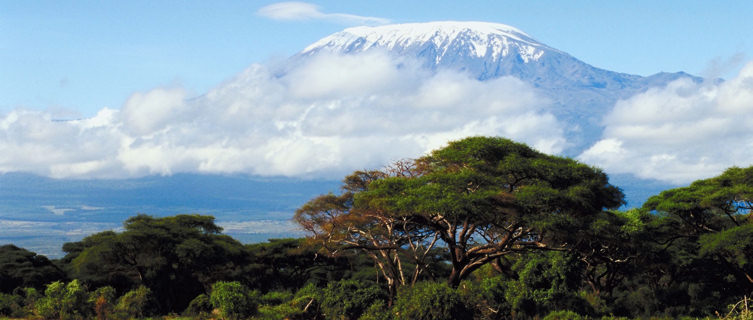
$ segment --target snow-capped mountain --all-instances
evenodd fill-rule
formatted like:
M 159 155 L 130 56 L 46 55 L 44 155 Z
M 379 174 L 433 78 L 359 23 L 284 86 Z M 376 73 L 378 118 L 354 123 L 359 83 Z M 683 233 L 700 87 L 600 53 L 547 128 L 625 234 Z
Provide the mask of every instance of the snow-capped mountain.
M 303 59 L 323 53 L 342 54 L 356 54 L 374 50 L 381 50 L 395 55 L 417 58 L 428 68 L 435 70 L 445 68 L 464 72 L 480 80 L 484 80 L 506 76 L 513 76 L 531 84 L 553 101 L 552 113 L 562 120 L 573 124 L 573 132 L 568 133 L 569 139 L 575 144 L 572 152 L 586 146 L 600 136 L 602 115 L 609 111 L 617 100 L 629 97 L 654 86 L 661 86 L 682 77 L 690 77 L 697 81 L 701 79 L 682 72 L 674 73 L 659 73 L 647 77 L 610 71 L 594 67 L 566 53 L 539 42 L 521 30 L 504 24 L 481 22 L 444 21 L 438 22 L 397 24 L 373 27 L 353 27 L 333 34 L 315 42 L 300 52 L 296 57 Z
M 481 80 L 503 76 L 514 76 L 532 83 L 538 87 L 550 89 L 566 87 L 575 87 L 619 90 L 644 87 L 649 84 L 687 75 L 682 73 L 672 75 L 662 73 L 649 77 L 614 72 L 593 67 L 563 52 L 534 40 L 531 36 L 516 28 L 502 24 L 482 22 L 468 22 L 444 21 L 442 22 L 410 23 L 371 27 L 359 27 L 349 28 L 326 37 L 312 44 L 303 50 L 300 55 L 312 55 L 322 52 L 349 54 L 364 52 L 371 50 L 384 50 L 399 55 L 405 55 L 419 58 L 424 61 L 425 65 L 432 68 L 449 68 L 466 71 Z

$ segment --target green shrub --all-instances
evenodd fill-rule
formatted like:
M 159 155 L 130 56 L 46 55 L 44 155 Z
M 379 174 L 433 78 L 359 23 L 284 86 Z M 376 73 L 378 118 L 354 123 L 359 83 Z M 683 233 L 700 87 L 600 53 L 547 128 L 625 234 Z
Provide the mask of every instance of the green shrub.
M 516 318 L 532 318 L 544 315 L 556 310 L 572 310 L 584 314 L 590 314 L 594 311 L 583 298 L 579 295 L 577 290 L 580 282 L 580 271 L 578 261 L 574 256 L 561 252 L 548 252 L 544 253 L 536 253 L 528 255 L 514 266 L 518 274 L 518 278 L 506 284 L 505 298 L 510 304 L 512 311 Z
M 306 315 L 301 308 L 294 307 L 289 303 L 283 303 L 275 306 L 269 305 L 264 305 L 260 306 L 254 319 L 263 320 L 295 319 L 319 319 L 319 315 L 309 316 Z
M 542 320 L 580 320 L 584 319 L 582 316 L 572 311 L 566 310 L 562 310 L 560 311 L 553 311 L 543 318 Z
M 0 293 L 0 316 L 17 317 L 23 317 L 24 313 L 22 308 L 23 304 L 23 298 L 19 295 L 15 295 Z
M 386 296 L 383 289 L 377 286 L 365 282 L 353 280 L 341 280 L 329 284 L 323 291 L 323 298 L 321 304 L 321 308 L 324 314 L 327 319 L 358 319 L 365 310 L 376 301 L 380 300 L 384 300 Z
M 471 281 L 463 281 L 457 290 L 464 304 L 470 308 L 473 308 L 475 315 L 481 319 L 505 319 L 509 318 L 511 310 L 510 304 L 505 298 L 508 282 L 503 276 L 496 275 Z
M 87 301 L 88 293 L 78 280 L 74 280 L 67 284 L 60 281 L 56 281 L 47 285 L 45 292 L 45 296 L 38 299 L 35 304 L 36 314 L 45 319 L 58 319 L 62 320 L 77 319 L 83 319 L 87 318 L 90 311 Z
M 114 288 L 110 286 L 105 286 L 97 289 L 89 295 L 89 299 L 88 300 L 89 304 L 93 306 L 94 312 L 98 320 L 105 320 L 110 315 L 114 312 L 114 304 L 116 296 L 116 292 Z
M 220 313 L 224 319 L 237 319 L 249 317 L 256 313 L 258 305 L 257 304 L 256 294 L 251 292 L 247 287 L 236 281 L 232 282 L 219 281 L 213 285 L 210 297 L 210 301 L 215 308 L 219 309 Z
M 323 294 L 323 290 L 312 283 L 308 283 L 307 285 L 297 291 L 289 304 L 295 312 L 286 316 L 292 319 L 320 319 L 324 317 L 321 314 L 321 302 Z
M 213 308 L 209 298 L 206 294 L 200 294 L 191 301 L 183 313 L 183 315 L 188 316 L 200 318 L 202 319 L 207 318 L 211 315 Z
M 284 303 L 282 302 L 287 302 L 293 299 L 293 294 L 289 292 L 283 291 L 272 291 L 265 294 L 260 297 L 260 304 L 267 305 L 278 305 Z
M 154 304 L 152 294 L 150 289 L 143 285 L 135 289 L 128 292 L 119 298 L 117 304 L 114 309 L 116 314 L 126 318 L 142 318 L 148 315 L 151 315 L 154 308 Z
M 393 308 L 395 319 L 418 320 L 434 320 L 473 319 L 473 311 L 466 307 L 457 291 L 450 287 L 445 283 L 423 282 L 417 284 L 411 288 L 404 288 L 399 292 Z
M 387 307 L 385 302 L 379 299 L 366 309 L 362 316 L 357 319 L 362 320 L 392 320 L 392 315 L 389 308 Z

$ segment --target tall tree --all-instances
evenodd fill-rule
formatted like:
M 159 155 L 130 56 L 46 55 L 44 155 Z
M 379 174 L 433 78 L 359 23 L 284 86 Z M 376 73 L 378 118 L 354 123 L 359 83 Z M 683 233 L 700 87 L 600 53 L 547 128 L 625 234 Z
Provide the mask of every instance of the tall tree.
M 389 213 L 392 218 L 405 219 L 421 227 L 415 230 L 427 231 L 439 237 L 448 250 L 452 267 L 448 283 L 455 288 L 462 279 L 481 266 L 513 252 L 545 248 L 561 248 L 569 241 L 567 229 L 579 226 L 606 208 L 615 208 L 622 203 L 623 195 L 619 189 L 609 184 L 607 176 L 599 170 L 570 159 L 543 154 L 524 145 L 502 138 L 472 137 L 450 143 L 447 147 L 434 151 L 429 155 L 415 160 L 416 174 L 412 176 L 398 176 L 375 180 L 363 191 L 355 195 L 356 207 Z

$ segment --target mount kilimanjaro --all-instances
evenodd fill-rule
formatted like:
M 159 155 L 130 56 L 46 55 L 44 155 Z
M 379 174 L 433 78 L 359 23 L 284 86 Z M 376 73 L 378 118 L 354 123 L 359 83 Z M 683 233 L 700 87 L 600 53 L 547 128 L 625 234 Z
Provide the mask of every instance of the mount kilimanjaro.
M 539 42 L 521 30 L 504 24 L 477 22 L 444 21 L 437 22 L 397 24 L 373 27 L 359 27 L 349 28 L 316 41 L 297 54 L 293 59 L 304 59 L 324 53 L 346 55 L 363 53 L 371 51 L 381 51 L 397 56 L 416 58 L 427 68 L 433 70 L 448 69 L 463 72 L 481 81 L 507 76 L 512 76 L 532 85 L 553 102 L 551 111 L 558 119 L 571 125 L 566 134 L 573 145 L 566 153 L 572 156 L 587 147 L 600 137 L 602 130 L 601 119 L 619 99 L 624 99 L 653 87 L 662 86 L 680 78 L 688 77 L 696 81 L 703 80 L 683 72 L 671 73 L 662 72 L 646 77 L 601 69 L 590 65 L 566 53 Z

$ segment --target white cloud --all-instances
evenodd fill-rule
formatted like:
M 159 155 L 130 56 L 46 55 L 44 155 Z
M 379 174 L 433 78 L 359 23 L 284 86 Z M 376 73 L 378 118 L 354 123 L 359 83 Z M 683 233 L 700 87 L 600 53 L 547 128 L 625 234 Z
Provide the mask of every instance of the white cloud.
M 186 95 L 184 91 L 179 89 L 155 89 L 146 93 L 135 93 L 127 100 L 121 111 L 122 116 L 126 125 L 126 129 L 132 133 L 140 135 L 148 135 L 159 130 L 165 129 L 168 124 L 176 122 L 177 118 L 181 118 L 189 116 L 187 106 L 184 102 Z
M 155 174 L 167 175 L 182 172 L 221 173 L 243 173 L 265 175 L 339 177 L 353 170 L 380 167 L 394 160 L 419 156 L 452 140 L 474 135 L 498 135 L 525 142 L 545 152 L 558 153 L 566 146 L 562 126 L 546 109 L 549 102 L 539 97 L 534 88 L 514 78 L 502 78 L 482 82 L 460 73 L 447 71 L 433 72 L 422 69 L 417 61 L 395 58 L 379 52 L 347 56 L 321 56 L 305 61 L 280 76 L 280 71 L 263 65 L 253 65 L 236 77 L 199 97 L 187 99 L 184 90 L 159 88 L 143 93 L 136 93 L 125 102 L 121 110 L 103 109 L 93 118 L 73 121 L 55 121 L 45 112 L 16 110 L 0 118 L 0 149 L 9 151 L 0 159 L 0 172 L 24 171 L 60 178 L 72 177 L 81 178 L 132 177 Z
M 390 22 L 388 19 L 340 13 L 323 13 L 318 6 L 304 2 L 279 2 L 260 8 L 256 13 L 260 15 L 275 20 L 325 20 L 343 24 L 354 25 L 375 25 L 386 24 Z
M 67 208 L 58 208 L 55 206 L 50 205 L 42 206 L 42 207 L 52 213 L 52 214 L 61 216 L 65 214 L 67 212 L 75 211 L 75 209 Z
M 603 138 L 579 156 L 580 160 L 597 165 L 612 173 L 631 173 L 643 178 L 651 178 L 676 183 L 684 183 L 717 175 L 730 166 L 748 166 L 753 164 L 753 97 L 753 63 L 748 63 L 734 79 L 720 83 L 697 83 L 687 79 L 679 79 L 662 88 L 654 88 L 617 103 L 611 113 L 604 118 L 605 129 Z

